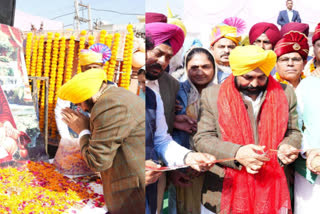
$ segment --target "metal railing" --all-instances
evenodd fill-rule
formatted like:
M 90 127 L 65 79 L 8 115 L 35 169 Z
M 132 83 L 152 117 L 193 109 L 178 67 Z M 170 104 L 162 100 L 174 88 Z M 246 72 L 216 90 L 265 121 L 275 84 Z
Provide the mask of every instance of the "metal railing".
M 44 136 L 46 153 L 48 154 L 48 97 L 49 81 L 49 77 L 38 77 L 28 76 L 29 80 L 31 80 L 32 90 L 32 97 L 34 105 L 36 111 L 40 113 L 40 112 L 41 111 L 37 111 L 39 104 L 38 106 L 38 94 L 39 89 L 38 86 L 37 81 L 45 81 L 45 85 L 44 83 L 45 89 L 45 101 L 44 118 Z M 38 116 L 40 117 L 40 115 Z

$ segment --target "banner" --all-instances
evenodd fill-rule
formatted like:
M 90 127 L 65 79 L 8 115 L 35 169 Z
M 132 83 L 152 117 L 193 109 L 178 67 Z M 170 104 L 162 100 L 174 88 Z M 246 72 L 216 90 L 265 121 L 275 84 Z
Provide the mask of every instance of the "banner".
M 23 41 L 21 32 L 17 29 L 6 25 L 1 24 L 0 27 L 0 163 L 15 160 L 30 160 L 48 159 L 45 150 L 44 140 L 40 133 L 38 120 L 32 99 L 28 79 L 23 52 Z

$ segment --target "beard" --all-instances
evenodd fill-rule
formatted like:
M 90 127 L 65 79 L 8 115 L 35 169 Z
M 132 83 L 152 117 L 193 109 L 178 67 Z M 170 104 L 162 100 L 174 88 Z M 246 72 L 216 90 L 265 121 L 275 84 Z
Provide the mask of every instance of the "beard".
M 238 90 L 244 94 L 248 96 L 253 95 L 258 95 L 262 92 L 263 92 L 267 89 L 268 81 L 267 81 L 265 85 L 261 86 L 252 87 L 251 85 L 247 86 L 241 86 L 237 81 L 237 77 L 235 77 L 234 82 L 235 80 L 235 84 Z
M 84 101 L 87 106 L 88 110 L 85 111 L 90 113 L 94 105 L 94 103 L 92 99 L 93 98 L 91 98 L 87 99 L 86 101 Z
M 164 71 L 165 70 L 163 70 L 161 65 L 157 63 L 153 63 L 153 64 L 146 65 L 146 79 L 149 80 L 156 80 L 160 78 Z M 154 75 L 156 74 L 149 72 L 153 70 L 160 70 L 160 72 L 156 75 Z

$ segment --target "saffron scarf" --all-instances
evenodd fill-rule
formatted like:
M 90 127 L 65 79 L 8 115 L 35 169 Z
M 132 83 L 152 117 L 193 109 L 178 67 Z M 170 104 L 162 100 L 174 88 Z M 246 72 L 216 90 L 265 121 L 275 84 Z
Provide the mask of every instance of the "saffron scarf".
M 225 167 L 225 174 L 221 199 L 221 209 L 220 213 L 255 214 L 277 214 L 287 210 L 291 213 L 290 197 L 283 168 L 281 168 L 278 162 L 276 152 L 268 154 L 270 161 L 266 162 L 257 174 L 248 174 L 244 166 L 240 171 L 231 168 Z M 243 145 L 254 144 L 254 136 L 249 117 L 242 98 L 234 83 L 234 77 L 232 74 L 221 86 L 218 97 L 219 124 L 223 140 Z M 284 92 L 281 86 L 273 77 L 269 76 L 269 78 L 265 100 L 261 107 L 258 126 L 259 141 L 259 145 L 266 146 L 266 149 L 277 149 L 285 134 L 287 128 L 289 113 L 288 101 Z

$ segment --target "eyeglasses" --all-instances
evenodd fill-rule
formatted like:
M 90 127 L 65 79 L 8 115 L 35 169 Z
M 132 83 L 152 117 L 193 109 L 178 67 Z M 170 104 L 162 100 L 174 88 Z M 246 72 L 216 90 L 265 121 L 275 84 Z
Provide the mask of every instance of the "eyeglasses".
M 297 57 L 290 58 L 286 57 L 284 58 L 280 58 L 279 57 L 278 62 L 282 64 L 287 64 L 290 60 L 294 63 L 292 64 L 297 64 L 301 63 L 302 59 L 303 58 Z

